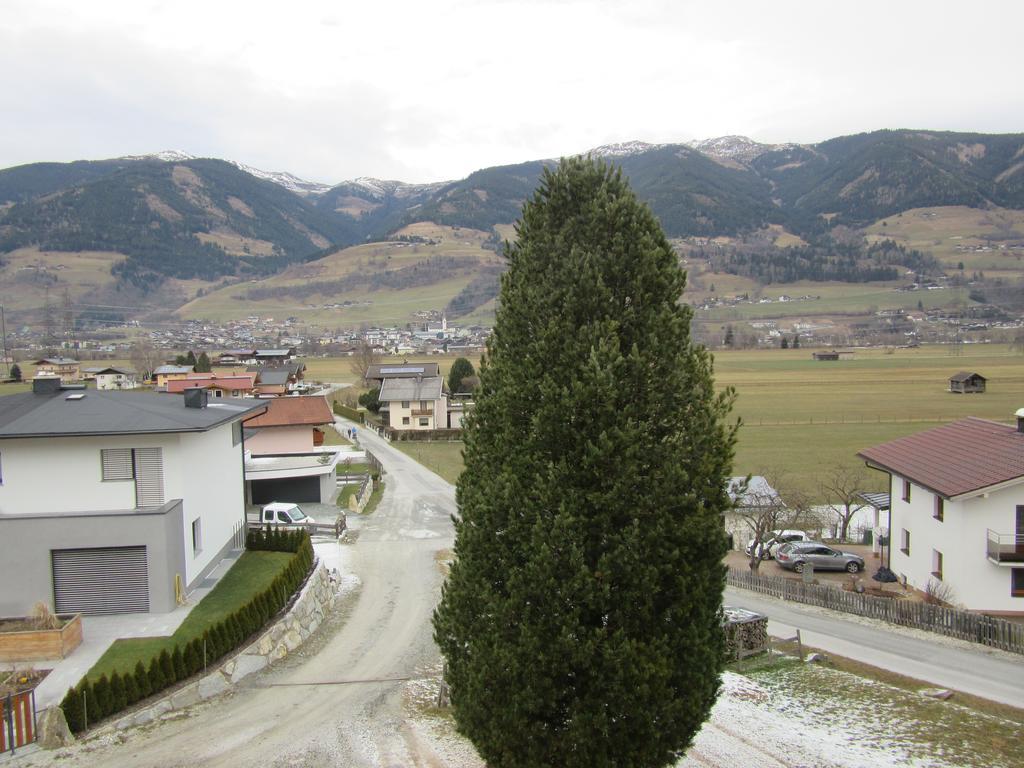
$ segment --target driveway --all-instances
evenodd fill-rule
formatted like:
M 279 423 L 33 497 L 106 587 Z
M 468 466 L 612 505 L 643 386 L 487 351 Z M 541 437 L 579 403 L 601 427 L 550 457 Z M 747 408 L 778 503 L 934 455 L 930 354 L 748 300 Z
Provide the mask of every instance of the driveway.
M 453 487 L 366 430 L 360 430 L 360 441 L 377 455 L 386 470 L 386 492 L 376 511 L 368 517 L 349 516 L 356 545 L 348 545 L 350 567 L 362 585 L 340 612 L 339 618 L 315 637 L 311 648 L 267 672 L 250 677 L 233 693 L 189 709 L 180 717 L 101 743 L 86 743 L 58 753 L 37 752 L 25 758 L 27 765 L 120 766 L 313 766 L 340 765 L 348 768 L 442 765 L 404 721 L 402 695 L 405 680 L 434 673 L 440 657 L 433 642 L 430 620 L 442 579 L 437 560 L 454 543 L 450 516 L 455 510 Z

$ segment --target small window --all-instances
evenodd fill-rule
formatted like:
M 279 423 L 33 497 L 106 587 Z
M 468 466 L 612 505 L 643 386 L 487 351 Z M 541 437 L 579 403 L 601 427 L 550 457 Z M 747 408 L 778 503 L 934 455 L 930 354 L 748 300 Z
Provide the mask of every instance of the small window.
M 905 529 L 901 529 L 901 538 L 900 551 L 905 555 L 910 555 L 910 532 Z
M 935 505 L 933 514 L 933 518 L 939 521 L 944 521 L 944 499 L 940 496 L 935 496 Z
M 943 580 L 943 554 L 937 550 L 933 550 L 932 555 L 932 568 L 931 575 L 940 580 Z
M 429 417 L 420 417 L 419 420 L 419 426 L 424 427 L 429 426 Z
M 410 401 L 402 401 L 401 403 L 401 407 L 404 408 L 409 408 L 410 406 Z
M 1011 596 L 1016 597 L 1024 597 L 1024 568 L 1013 568 L 1011 576 Z
M 285 523 L 292 523 L 293 521 L 291 517 L 288 512 L 282 510 L 278 512 L 280 522 Z
M 274 516 L 273 511 L 265 510 L 263 513 L 263 521 L 270 523 L 274 522 Z
M 911 498 L 911 484 L 909 480 L 903 480 L 903 487 L 902 500 L 905 502 L 909 502 Z
M 198 555 L 202 550 L 201 518 L 197 518 L 192 523 L 192 531 L 193 551 L 194 555 Z
M 419 406 L 420 410 L 427 410 L 429 407 L 429 402 L 427 401 L 420 401 Z
M 402 417 L 402 424 L 405 425 L 409 425 L 410 423 L 410 417 Z
M 135 478 L 132 448 L 120 448 L 118 449 L 101 449 L 101 472 L 103 481 L 114 481 L 131 480 Z

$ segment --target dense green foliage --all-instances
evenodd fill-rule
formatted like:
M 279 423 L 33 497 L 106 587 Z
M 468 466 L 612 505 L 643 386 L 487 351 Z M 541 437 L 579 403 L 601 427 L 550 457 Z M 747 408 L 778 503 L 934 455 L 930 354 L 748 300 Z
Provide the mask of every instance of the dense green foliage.
M 471 362 L 466 357 L 458 357 L 453 363 L 449 372 L 448 385 L 448 389 L 451 394 L 455 394 L 462 391 L 462 383 L 465 378 L 475 376 L 475 370 Z
M 725 423 L 732 395 L 714 393 L 710 355 L 689 340 L 690 309 L 679 304 L 686 278 L 655 219 L 619 174 L 597 162 L 576 158 L 545 174 L 535 195 L 523 208 L 518 240 L 510 247 L 495 329 L 481 367 L 477 403 L 465 433 L 465 470 L 458 481 L 455 558 L 434 618 L 435 638 L 445 656 L 456 723 L 492 768 L 658 766 L 672 764 L 685 751 L 715 702 L 723 660 L 720 616 L 726 544 L 721 523 L 735 434 Z
M 379 387 L 365 391 L 358 396 L 358 404 L 374 414 L 379 413 L 382 404 L 379 399 L 380 391 Z
M 265 532 L 258 529 L 247 534 L 247 547 L 251 549 L 295 553 L 286 569 L 262 592 L 245 605 L 208 629 L 201 638 L 195 638 L 184 646 L 176 645 L 170 653 L 165 649 L 151 659 L 147 668 L 140 660 L 132 672 L 113 672 L 109 677 L 104 673 L 96 681 L 84 680 L 70 690 L 60 704 L 72 733 L 77 733 L 141 700 L 198 673 L 233 650 L 267 623 L 285 604 L 306 578 L 313 563 L 313 549 L 306 531 L 279 531 L 269 529 Z

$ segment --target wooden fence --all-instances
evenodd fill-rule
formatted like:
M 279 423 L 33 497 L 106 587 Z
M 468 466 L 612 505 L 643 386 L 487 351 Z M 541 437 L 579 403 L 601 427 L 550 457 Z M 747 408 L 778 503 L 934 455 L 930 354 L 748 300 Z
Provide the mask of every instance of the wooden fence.
M 729 585 L 791 601 L 804 603 L 875 619 L 898 625 L 924 630 L 1017 653 L 1024 654 L 1024 625 L 998 618 L 959 609 L 903 599 L 886 598 L 844 590 L 831 586 L 809 584 L 781 577 L 755 575 L 747 571 L 729 569 L 727 579 Z

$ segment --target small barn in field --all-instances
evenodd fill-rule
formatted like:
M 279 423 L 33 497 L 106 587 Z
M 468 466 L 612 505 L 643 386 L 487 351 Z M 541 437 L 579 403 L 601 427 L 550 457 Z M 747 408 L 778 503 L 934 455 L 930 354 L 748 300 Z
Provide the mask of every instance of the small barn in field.
M 986 390 L 986 378 L 975 372 L 960 371 L 949 378 L 949 391 L 955 393 L 984 393 Z

